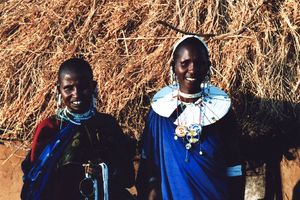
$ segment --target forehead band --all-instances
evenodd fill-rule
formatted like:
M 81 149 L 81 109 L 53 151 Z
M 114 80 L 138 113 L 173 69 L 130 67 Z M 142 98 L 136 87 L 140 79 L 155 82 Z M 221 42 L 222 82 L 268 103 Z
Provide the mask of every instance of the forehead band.
M 189 38 L 195 38 L 199 40 L 205 47 L 208 53 L 209 51 L 207 44 L 198 36 L 196 35 L 186 35 L 184 36 L 174 44 L 174 45 L 171 58 L 175 57 L 174 56 L 175 51 L 180 44 L 184 41 Z

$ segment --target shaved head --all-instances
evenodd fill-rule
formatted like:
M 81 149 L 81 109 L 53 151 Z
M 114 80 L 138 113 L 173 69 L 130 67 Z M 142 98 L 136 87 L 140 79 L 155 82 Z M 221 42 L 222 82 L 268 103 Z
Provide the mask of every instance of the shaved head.
M 58 73 L 58 82 L 60 83 L 62 79 L 63 76 L 67 73 L 74 73 L 83 75 L 87 77 L 88 79 L 93 80 L 93 73 L 91 67 L 88 62 L 80 58 L 72 58 L 67 60 L 61 64 Z

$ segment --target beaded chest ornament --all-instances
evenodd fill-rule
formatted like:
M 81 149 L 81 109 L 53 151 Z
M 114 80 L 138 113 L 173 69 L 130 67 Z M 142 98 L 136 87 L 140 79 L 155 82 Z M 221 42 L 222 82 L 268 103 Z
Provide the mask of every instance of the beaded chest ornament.
M 202 98 L 201 96 L 196 102 L 192 103 L 180 103 L 180 105 L 185 104 L 188 106 L 198 106 L 200 109 L 200 113 L 199 118 L 197 121 L 193 120 L 193 123 L 189 123 L 189 124 L 180 122 L 180 116 L 177 108 L 177 120 L 178 124 L 175 130 L 174 140 L 178 140 L 180 138 L 181 138 L 185 144 L 186 152 L 186 158 L 185 160 L 187 163 L 188 159 L 188 152 L 192 147 L 198 143 L 199 143 L 200 146 L 199 155 L 204 155 L 204 153 L 201 147 L 202 137 L 202 126 L 203 128 L 202 120 L 204 116 L 204 112 L 202 102 L 203 98 L 202 91 L 201 93 Z M 198 93 L 194 95 L 198 95 Z

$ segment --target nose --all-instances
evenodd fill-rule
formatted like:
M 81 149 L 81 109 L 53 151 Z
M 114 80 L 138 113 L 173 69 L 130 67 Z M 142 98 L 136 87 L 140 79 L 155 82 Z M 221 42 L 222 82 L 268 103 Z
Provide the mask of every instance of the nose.
M 74 87 L 74 88 L 72 92 L 72 96 L 76 98 L 80 95 L 80 89 L 78 87 Z
M 188 71 L 191 73 L 195 73 L 196 69 L 196 63 L 194 62 L 190 62 L 189 66 L 188 67 Z

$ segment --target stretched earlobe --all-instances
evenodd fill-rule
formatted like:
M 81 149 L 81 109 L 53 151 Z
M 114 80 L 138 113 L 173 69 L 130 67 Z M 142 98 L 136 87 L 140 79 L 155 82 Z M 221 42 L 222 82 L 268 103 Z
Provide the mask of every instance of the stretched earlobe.
M 92 85 L 93 83 L 93 87 L 92 102 L 92 106 L 95 110 L 97 106 L 98 91 L 97 83 L 98 82 L 94 81 L 93 81 Z
M 92 105 L 95 110 L 97 106 L 97 97 L 94 93 L 92 96 Z
M 207 71 L 207 73 L 204 79 L 204 84 L 209 85 L 210 83 L 211 78 L 212 74 L 212 68 L 210 65 Z
M 57 83 L 56 88 L 56 99 L 57 109 L 59 109 L 61 107 L 62 103 L 62 98 L 60 92 L 60 85 L 61 84 Z
M 173 63 L 171 62 L 175 63 L 173 62 L 175 61 L 171 61 L 170 70 L 170 80 L 172 85 L 177 85 L 178 83 L 176 77 L 175 70 L 175 66 L 171 64 Z
M 59 92 L 60 86 L 60 84 L 58 82 L 56 85 L 56 91 Z
M 61 94 L 57 94 L 56 99 L 57 107 L 60 108 L 62 104 L 62 101 Z
M 172 70 L 174 74 L 175 72 L 175 61 L 172 59 L 170 63 L 171 70 Z

